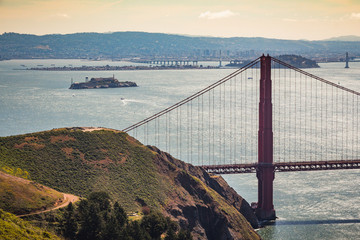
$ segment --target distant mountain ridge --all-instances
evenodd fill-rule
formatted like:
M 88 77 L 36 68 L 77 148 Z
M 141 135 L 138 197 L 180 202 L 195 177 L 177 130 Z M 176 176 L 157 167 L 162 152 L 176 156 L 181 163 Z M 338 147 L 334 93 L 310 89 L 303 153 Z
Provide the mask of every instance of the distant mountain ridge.
M 213 37 L 198 37 L 179 35 L 158 33 L 138 32 L 114 32 L 112 33 L 85 33 L 41 35 L 41 36 L 28 34 L 6 33 L 0 35 L 0 60 L 9 59 L 54 58 L 86 58 L 99 59 L 148 58 L 158 59 L 161 58 L 184 58 L 201 59 L 215 57 L 219 58 L 221 49 L 221 57 L 226 58 L 230 58 L 236 56 L 257 56 L 263 53 L 268 53 L 273 55 L 292 54 L 305 54 L 309 55 L 322 54 L 344 54 L 345 51 L 360 55 L 360 42 L 332 41 L 282 40 L 256 37 L 252 38 L 240 37 L 225 38 Z
M 323 40 L 324 41 L 355 41 L 360 42 L 360 36 L 353 35 L 349 35 L 347 36 L 343 36 L 335 37 Z

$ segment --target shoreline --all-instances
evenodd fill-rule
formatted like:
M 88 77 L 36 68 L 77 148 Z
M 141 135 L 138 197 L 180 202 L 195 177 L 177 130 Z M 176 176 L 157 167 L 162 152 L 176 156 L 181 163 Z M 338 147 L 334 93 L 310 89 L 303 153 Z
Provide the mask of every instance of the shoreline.
M 13 70 L 25 70 L 46 71 L 124 71 L 145 70 L 178 70 L 209 69 L 220 69 L 224 67 L 212 66 L 194 66 L 190 65 L 182 66 L 156 66 L 152 67 L 144 66 L 112 66 L 106 65 L 108 66 L 92 66 L 70 67 L 46 67 L 36 68 L 16 69 Z

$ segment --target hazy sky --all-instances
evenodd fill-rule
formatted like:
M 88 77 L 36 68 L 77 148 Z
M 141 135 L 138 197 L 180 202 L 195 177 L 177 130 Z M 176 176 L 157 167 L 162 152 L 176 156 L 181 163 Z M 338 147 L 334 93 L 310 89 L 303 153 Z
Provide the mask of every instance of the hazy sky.
M 346 35 L 360 35 L 360 0 L 179 0 L 175 1 L 171 0 L 0 0 L 0 33 L 9 32 L 27 33 L 40 35 L 54 33 L 96 32 L 136 31 L 171 33 L 207 36 L 234 37 L 262 37 L 288 39 L 300 39 L 317 40 Z

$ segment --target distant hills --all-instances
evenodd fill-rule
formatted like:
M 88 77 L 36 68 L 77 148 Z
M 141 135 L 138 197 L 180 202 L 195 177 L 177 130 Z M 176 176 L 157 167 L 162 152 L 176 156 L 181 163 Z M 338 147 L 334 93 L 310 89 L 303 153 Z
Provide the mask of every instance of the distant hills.
M 351 40 L 345 41 L 348 37 L 330 39 L 323 41 L 289 40 L 274 39 L 255 37 L 256 38 L 234 37 L 230 38 L 208 37 L 200 37 L 179 35 L 158 33 L 136 32 L 115 32 L 111 33 L 78 33 L 61 35 L 57 34 L 45 35 L 41 36 L 28 34 L 6 33 L 0 35 L 0 59 L 55 58 L 119 59 L 130 58 L 161 59 L 168 58 L 209 59 L 224 59 L 251 58 L 256 57 L 263 53 L 268 53 L 272 55 L 295 54 L 311 57 L 320 56 L 335 56 L 344 55 L 346 51 L 353 55 L 360 55 L 360 41 L 353 41 L 358 38 L 351 36 Z
M 325 41 L 346 41 L 350 42 L 352 41 L 356 42 L 360 42 L 360 36 L 350 35 L 346 36 L 343 36 L 335 37 L 324 40 Z

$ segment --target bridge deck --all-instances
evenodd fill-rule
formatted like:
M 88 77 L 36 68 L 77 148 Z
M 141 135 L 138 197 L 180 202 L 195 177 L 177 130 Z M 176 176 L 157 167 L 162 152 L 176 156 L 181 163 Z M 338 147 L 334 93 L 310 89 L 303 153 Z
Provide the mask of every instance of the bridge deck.
M 360 169 L 360 159 L 355 160 L 333 160 L 329 161 L 295 162 L 284 162 L 274 163 L 273 165 L 276 172 L 283 172 L 304 171 L 325 170 L 348 169 Z M 225 174 L 248 173 L 255 173 L 259 163 L 253 163 L 251 164 L 243 164 L 221 165 L 206 165 L 202 166 L 206 171 L 210 173 Z

